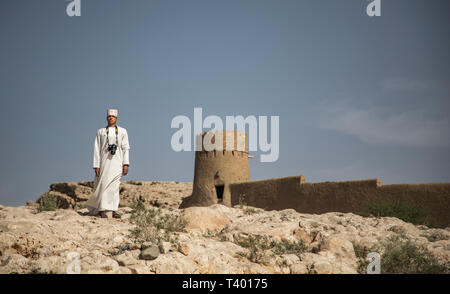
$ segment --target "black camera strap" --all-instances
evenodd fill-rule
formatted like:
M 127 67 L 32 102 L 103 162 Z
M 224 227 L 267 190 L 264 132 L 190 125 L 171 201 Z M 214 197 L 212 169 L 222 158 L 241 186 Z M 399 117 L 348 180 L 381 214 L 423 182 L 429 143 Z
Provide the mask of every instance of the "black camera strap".
M 116 124 L 115 128 L 116 140 L 116 144 L 118 147 L 118 127 Z M 107 140 L 107 146 L 109 146 L 109 128 L 110 127 L 106 126 Z

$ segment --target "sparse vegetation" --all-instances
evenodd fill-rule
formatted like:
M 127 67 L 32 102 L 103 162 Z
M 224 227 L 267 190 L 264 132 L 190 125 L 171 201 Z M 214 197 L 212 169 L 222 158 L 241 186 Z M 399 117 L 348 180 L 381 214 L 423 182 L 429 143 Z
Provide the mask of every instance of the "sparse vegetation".
M 262 211 L 251 207 L 246 207 L 242 210 L 244 210 L 245 214 L 249 215 L 259 213 Z
M 281 221 L 290 221 L 295 220 L 295 218 L 291 213 L 287 212 L 281 212 L 279 216 Z
M 446 274 L 450 273 L 450 264 L 441 264 L 438 260 L 426 247 L 419 245 L 409 239 L 405 239 L 398 236 L 395 236 L 388 239 L 383 245 L 384 249 L 381 258 L 381 272 L 384 274 L 393 274 L 397 273 L 408 274 Z
M 228 241 L 228 239 L 226 235 L 224 234 L 228 231 L 229 227 L 227 226 L 221 230 L 216 230 L 212 231 L 208 229 L 204 234 L 203 232 L 203 237 L 208 238 L 214 239 L 219 241 L 222 242 Z
M 255 235 L 250 234 L 245 238 L 241 238 L 235 242 L 240 246 L 249 250 L 249 253 L 245 257 L 252 262 L 260 263 L 265 254 L 264 255 L 265 251 L 271 248 L 269 239 L 267 236 Z
M 303 240 L 296 241 L 292 242 L 289 242 L 285 240 L 280 241 L 282 242 L 272 242 L 274 253 L 279 255 L 288 254 L 296 254 L 298 255 L 302 253 L 307 252 L 306 251 L 308 247 Z
M 203 237 L 208 238 L 213 238 L 213 239 L 218 237 L 221 233 L 221 231 L 217 230 L 212 231 L 208 229 L 204 234 L 203 232 Z
M 276 264 L 280 267 L 287 267 L 289 266 L 287 260 L 283 259 L 281 261 L 277 261 Z
M 37 209 L 37 212 L 50 211 L 54 211 L 58 209 L 58 205 L 56 196 L 49 192 L 47 192 L 39 199 L 38 203 L 39 205 Z
M 274 240 L 270 240 L 269 236 L 261 235 L 253 235 L 251 234 L 247 236 L 239 239 L 234 242 L 240 246 L 249 250 L 248 254 L 245 257 L 249 260 L 256 263 L 260 263 L 263 257 L 267 254 L 266 250 L 270 250 L 276 255 L 291 254 L 295 254 L 299 255 L 307 250 L 307 246 L 302 240 L 294 242 L 289 242 L 285 240 L 279 242 Z
M 361 245 L 356 243 L 353 243 L 353 244 L 355 255 L 357 259 L 357 266 L 358 266 L 357 270 L 359 274 L 365 274 L 366 272 L 367 266 L 369 265 L 370 261 L 366 258 L 369 253 L 375 251 L 370 248 Z
M 245 214 L 249 215 L 262 212 L 263 211 L 252 207 L 248 207 L 246 202 L 245 201 L 245 193 L 239 196 L 239 208 L 244 211 Z
M 429 227 L 436 227 L 436 222 L 433 218 L 429 216 L 428 212 L 420 206 L 416 204 L 404 201 L 398 200 L 378 200 L 371 203 L 367 206 L 366 212 L 361 214 L 361 215 L 366 217 L 371 215 L 377 217 L 396 217 L 404 221 L 417 225 L 425 225 Z
M 448 240 L 449 238 L 449 237 L 441 232 L 437 231 L 435 231 L 429 234 L 427 234 L 421 235 L 426 238 L 427 238 L 427 240 L 431 242 L 435 242 L 443 240 Z
M 355 254 L 358 259 L 358 272 L 362 274 L 366 274 L 366 268 L 370 262 L 366 259 L 368 254 L 371 252 L 377 252 L 381 253 L 381 274 L 446 274 L 450 273 L 450 264 L 443 264 L 425 247 L 409 239 L 403 235 L 397 235 L 389 238 L 384 242 L 377 246 L 370 248 L 353 243 Z
M 316 222 L 312 222 L 311 225 L 313 228 L 317 228 L 321 225 L 320 224 Z
M 131 246 L 128 244 L 124 245 L 120 245 L 115 247 L 113 247 L 117 249 L 117 251 L 109 251 L 108 253 L 112 256 L 120 255 L 121 254 L 125 252 L 126 251 L 131 250 Z
M 129 184 L 136 185 L 140 186 L 144 184 L 143 183 L 139 181 L 129 180 L 127 183 Z
M 131 236 L 137 243 L 150 242 L 157 244 L 163 241 L 167 241 L 173 243 L 177 242 L 177 232 L 183 232 L 187 223 L 178 216 L 168 213 L 164 214 L 160 208 L 146 208 L 142 201 L 135 201 L 132 205 L 132 209 L 130 221 L 137 226 L 131 230 Z

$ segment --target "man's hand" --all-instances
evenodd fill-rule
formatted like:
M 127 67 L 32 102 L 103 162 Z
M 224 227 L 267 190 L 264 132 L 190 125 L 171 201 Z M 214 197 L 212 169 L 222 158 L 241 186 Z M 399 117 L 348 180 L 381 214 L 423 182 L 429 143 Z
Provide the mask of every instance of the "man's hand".
M 100 168 L 94 168 L 96 176 L 98 177 L 100 174 Z
M 128 173 L 129 166 L 127 165 L 123 165 L 123 176 L 126 176 Z

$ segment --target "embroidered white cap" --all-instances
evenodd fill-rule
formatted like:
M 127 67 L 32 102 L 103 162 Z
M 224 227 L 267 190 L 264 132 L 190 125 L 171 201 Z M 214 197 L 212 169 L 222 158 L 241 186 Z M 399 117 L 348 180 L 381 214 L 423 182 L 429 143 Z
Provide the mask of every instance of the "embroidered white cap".
M 116 109 L 108 109 L 107 112 L 107 116 L 111 115 L 116 117 L 117 119 L 118 115 L 118 110 Z

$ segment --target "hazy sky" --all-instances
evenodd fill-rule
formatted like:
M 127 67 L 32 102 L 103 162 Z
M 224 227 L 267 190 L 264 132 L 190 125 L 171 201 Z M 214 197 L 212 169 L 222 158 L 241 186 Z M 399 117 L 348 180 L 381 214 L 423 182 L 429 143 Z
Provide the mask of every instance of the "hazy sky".
M 175 130 L 170 127 L 172 117 L 185 115 L 193 119 L 194 107 L 202 107 L 204 117 L 208 115 L 279 116 L 280 120 L 280 154 L 277 162 L 261 164 L 258 151 L 250 162 L 251 180 L 303 174 L 308 181 L 345 180 L 381 177 L 382 184 L 450 181 L 450 0 L 382 0 L 381 16 L 369 18 L 366 13 L 367 0 L 160 0 L 82 0 L 82 16 L 70 18 L 66 14 L 67 0 L 28 1 L 22 0 L 0 0 L 0 126 L 1 130 L 0 203 L 4 205 L 24 205 L 26 200 L 36 200 L 53 182 L 93 180 L 92 153 L 96 129 L 106 126 L 105 113 L 108 107 L 119 108 L 119 125 L 127 128 L 130 140 L 130 174 L 123 179 L 193 181 L 194 152 L 173 152 L 169 143 Z

